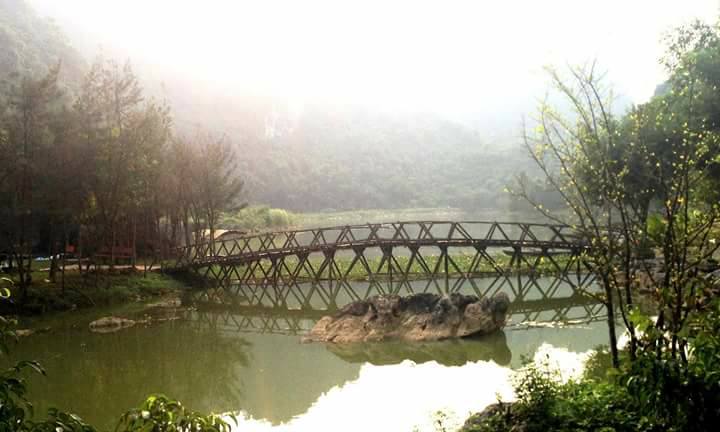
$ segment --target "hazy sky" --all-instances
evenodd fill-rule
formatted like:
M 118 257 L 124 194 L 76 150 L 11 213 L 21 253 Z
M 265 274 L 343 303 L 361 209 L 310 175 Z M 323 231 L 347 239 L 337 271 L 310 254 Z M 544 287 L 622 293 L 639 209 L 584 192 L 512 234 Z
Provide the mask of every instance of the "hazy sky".
M 411 1 L 267 0 L 250 1 L 224 0 L 30 0 L 43 14 L 55 17 L 70 33 L 84 35 L 88 46 L 131 57 L 134 63 L 151 66 L 162 76 L 168 73 L 209 83 L 218 88 L 245 89 L 294 101 L 321 100 L 358 103 L 385 109 L 413 109 L 462 114 L 493 107 L 510 111 L 542 93 L 545 79 L 541 71 L 542 65 L 576 63 L 596 58 L 617 85 L 618 92 L 637 102 L 647 99 L 664 76 L 656 60 L 662 53 L 661 36 L 665 30 L 694 18 L 713 20 L 717 17 L 718 0 L 596 0 Z

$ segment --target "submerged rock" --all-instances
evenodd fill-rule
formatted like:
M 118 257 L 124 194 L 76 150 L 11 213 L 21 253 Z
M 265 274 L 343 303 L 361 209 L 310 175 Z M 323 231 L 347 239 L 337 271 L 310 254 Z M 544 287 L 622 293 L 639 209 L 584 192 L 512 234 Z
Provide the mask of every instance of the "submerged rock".
M 31 335 L 35 333 L 35 331 L 31 329 L 19 329 L 14 331 L 16 337 L 26 337 Z
M 504 327 L 510 302 L 506 294 L 500 293 L 490 298 L 481 298 L 456 294 L 442 297 L 434 294 L 424 293 L 403 297 L 396 295 L 387 295 L 375 296 L 367 300 L 354 302 L 346 306 L 333 316 L 327 316 L 318 321 L 308 335 L 302 339 L 307 342 L 315 341 L 340 343 L 381 341 L 386 340 L 427 341 L 494 333 Z
M 44 328 L 30 329 L 19 329 L 14 331 L 15 336 L 18 337 L 25 337 L 30 336 L 35 334 L 48 332 L 52 329 L 49 327 L 42 327 Z
M 135 325 L 136 321 L 129 319 L 111 316 L 101 318 L 90 323 L 90 330 L 95 332 L 104 333 L 114 332 L 122 329 L 131 327 Z

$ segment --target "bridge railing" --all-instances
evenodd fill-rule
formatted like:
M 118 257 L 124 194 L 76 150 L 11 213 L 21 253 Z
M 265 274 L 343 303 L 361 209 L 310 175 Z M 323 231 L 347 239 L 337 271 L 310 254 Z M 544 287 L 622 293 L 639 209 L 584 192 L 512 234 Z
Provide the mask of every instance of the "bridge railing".
M 490 247 L 561 249 L 568 250 L 584 247 L 572 227 L 566 225 L 534 223 L 480 221 L 404 221 L 389 223 L 375 223 L 261 233 L 224 240 L 204 241 L 177 249 L 177 267 L 201 265 L 232 258 L 260 259 L 271 254 L 321 251 L 323 250 L 373 246 L 469 246 L 480 244 Z

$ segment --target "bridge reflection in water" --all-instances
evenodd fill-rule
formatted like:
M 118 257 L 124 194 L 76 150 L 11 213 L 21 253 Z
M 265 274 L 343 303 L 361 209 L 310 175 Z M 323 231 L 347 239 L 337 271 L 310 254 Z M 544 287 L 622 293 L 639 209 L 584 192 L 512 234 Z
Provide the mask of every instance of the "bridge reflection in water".
M 594 278 L 587 274 L 567 274 L 542 276 L 521 275 L 475 278 L 408 280 L 398 283 L 375 281 L 318 281 L 283 285 L 261 284 L 256 285 L 236 284 L 191 293 L 194 302 L 200 306 L 192 319 L 199 325 L 223 331 L 285 334 L 298 335 L 308 332 L 318 319 L 353 301 L 365 299 L 380 294 L 396 294 L 405 295 L 423 292 L 431 292 L 440 294 L 455 293 L 489 296 L 503 291 L 511 298 L 510 321 L 508 329 L 517 330 L 538 326 L 577 324 L 596 322 L 606 319 L 604 306 L 587 293 L 596 289 Z

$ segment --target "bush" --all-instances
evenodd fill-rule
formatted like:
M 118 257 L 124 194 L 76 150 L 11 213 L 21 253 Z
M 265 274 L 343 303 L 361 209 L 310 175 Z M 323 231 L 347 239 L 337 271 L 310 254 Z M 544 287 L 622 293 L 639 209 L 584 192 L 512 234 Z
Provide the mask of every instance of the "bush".
M 180 402 L 169 399 L 162 395 L 155 395 L 147 398 L 140 408 L 129 411 L 122 416 L 116 430 L 124 431 L 161 432 L 183 432 L 187 431 L 204 432 L 228 432 L 231 426 L 220 417 L 214 414 L 206 415 L 200 414 L 186 409 Z
M 557 431 L 561 432 L 578 431 L 658 431 L 665 430 L 655 423 L 652 416 L 644 416 L 634 409 L 631 397 L 623 387 L 610 382 L 600 382 L 587 379 L 577 382 L 560 383 L 554 376 L 545 369 L 530 366 L 521 372 L 515 386 L 517 401 L 511 404 L 503 404 L 494 406 L 483 415 L 477 416 L 466 423 L 464 432 L 498 432 L 520 430 L 531 432 Z
M 289 214 L 286 210 L 280 209 L 268 209 L 266 217 L 266 223 L 268 227 L 275 228 L 286 227 L 291 224 L 291 218 Z
M 620 383 L 627 387 L 638 410 L 642 412 L 651 412 L 670 430 L 687 430 L 691 429 L 696 431 L 715 430 L 720 422 L 720 299 L 713 299 L 703 312 L 693 314 L 688 321 L 687 326 L 683 331 L 688 336 L 689 346 L 684 356 L 674 356 L 667 350 L 657 350 L 653 348 L 655 344 L 646 342 L 643 349 L 639 351 L 638 358 L 630 364 L 620 377 Z
M 557 431 L 603 430 L 610 431 L 715 431 L 720 423 L 720 299 L 716 298 L 689 318 L 687 327 L 683 330 L 690 344 L 683 355 L 673 355 L 669 350 L 654 344 L 664 335 L 654 335 L 652 328 L 643 328 L 645 336 L 634 360 L 623 354 L 622 369 L 603 375 L 599 372 L 607 367 L 609 355 L 601 350 L 589 361 L 584 380 L 560 384 L 552 374 L 534 367 L 529 367 L 520 374 L 515 386 L 517 401 L 508 409 L 494 408 L 469 420 L 465 431 L 509 431 L 521 424 L 521 429 L 529 432 L 550 430 Z
M 244 208 L 232 214 L 223 214 L 219 222 L 218 227 L 224 229 L 253 230 L 276 229 L 287 228 L 294 224 L 295 219 L 295 215 L 283 209 L 277 209 L 264 206 L 253 206 Z

